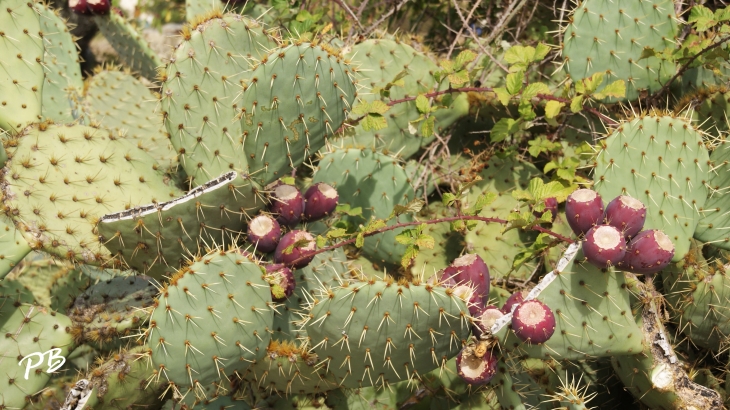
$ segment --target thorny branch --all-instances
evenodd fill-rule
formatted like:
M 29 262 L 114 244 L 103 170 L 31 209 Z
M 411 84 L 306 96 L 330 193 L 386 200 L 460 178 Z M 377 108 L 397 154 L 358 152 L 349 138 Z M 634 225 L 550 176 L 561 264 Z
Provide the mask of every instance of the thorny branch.
M 490 223 L 498 223 L 504 225 L 509 222 L 503 219 L 497 218 L 468 215 L 460 215 L 458 216 L 441 218 L 429 220 L 398 223 L 369 232 L 363 233 L 363 236 L 367 237 L 402 228 L 417 226 L 424 224 L 428 225 L 435 224 L 459 221 L 476 221 Z M 354 244 L 358 237 L 354 237 L 317 250 L 299 258 L 287 264 L 289 267 L 304 259 L 322 253 L 349 245 Z M 567 243 L 573 243 L 574 240 L 545 228 L 537 225 L 528 228 L 538 232 L 547 234 Z

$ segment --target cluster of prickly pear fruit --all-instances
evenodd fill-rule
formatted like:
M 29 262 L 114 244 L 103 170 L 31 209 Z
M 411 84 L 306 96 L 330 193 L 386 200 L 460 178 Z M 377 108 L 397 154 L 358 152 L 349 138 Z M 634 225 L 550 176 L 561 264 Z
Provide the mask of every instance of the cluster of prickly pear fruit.
M 624 195 L 614 198 L 604 209 L 603 200 L 597 192 L 589 189 L 578 189 L 569 196 L 566 203 L 566 217 L 574 233 L 582 238 L 582 248 L 585 258 L 594 265 L 603 269 L 615 266 L 630 272 L 645 274 L 657 273 L 669 265 L 674 255 L 674 245 L 667 235 L 660 230 L 642 230 L 646 219 L 646 206 L 637 199 Z
M 730 151 L 727 147 L 727 29 L 730 12 L 715 5 L 688 6 L 667 0 L 584 0 L 566 16 L 553 47 L 533 28 L 555 24 L 538 9 L 518 22 L 520 3 L 468 10 L 465 1 L 432 5 L 434 14 L 403 3 L 390 12 L 379 4 L 338 2 L 330 18 L 321 1 L 261 4 L 186 0 L 188 23 L 178 30 L 174 48 L 164 53 L 143 38 L 162 21 L 159 0 L 147 1 L 132 12 L 113 10 L 109 0 L 70 0 L 67 5 L 79 22 L 96 25 L 126 70 L 104 65 L 82 73 L 72 29 L 46 1 L 1 0 L 0 13 L 0 189 L 0 335 L 0 394 L 0 408 L 98 409 L 144 407 L 148 409 L 271 408 L 396 409 L 587 408 L 617 395 L 652 409 L 717 408 L 730 391 L 727 362 L 730 252 Z M 464 30 L 443 30 L 432 15 L 455 10 Z M 657 109 L 669 91 L 681 101 L 673 111 Z M 393 20 L 415 33 L 378 32 Z M 629 113 L 616 101 L 650 106 L 651 111 Z M 542 69 L 549 59 L 562 59 L 561 69 L 552 74 Z M 500 20 L 493 33 L 481 26 Z

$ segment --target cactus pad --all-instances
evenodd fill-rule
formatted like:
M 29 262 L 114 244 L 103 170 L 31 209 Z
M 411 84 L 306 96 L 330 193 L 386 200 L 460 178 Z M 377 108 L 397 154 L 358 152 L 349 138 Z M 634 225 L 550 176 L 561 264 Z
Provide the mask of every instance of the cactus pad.
M 603 149 L 598 153 L 593 176 L 594 188 L 607 202 L 621 195 L 628 195 L 641 201 L 648 208 L 644 230 L 659 229 L 669 236 L 675 247 L 674 261 L 679 261 L 689 251 L 689 242 L 701 217 L 701 212 L 707 199 L 710 165 L 708 153 L 700 132 L 687 120 L 677 117 L 653 115 L 636 118 L 623 123 L 601 142 Z
M 154 80 L 157 75 L 157 69 L 164 65 L 160 59 L 150 47 L 150 46 L 133 25 L 128 22 L 125 18 L 115 13 L 110 13 L 105 16 L 95 16 L 94 20 L 102 33 L 119 55 L 120 61 L 133 71 L 150 80 Z
M 62 126 L 43 123 L 29 127 L 22 133 L 4 142 L 10 158 L 3 170 L 3 212 L 12 219 L 32 247 L 70 260 L 101 264 L 109 255 L 94 231 L 95 220 L 111 210 L 127 209 L 138 205 L 164 200 L 177 195 L 179 191 L 165 184 L 161 173 L 155 170 L 154 162 L 151 157 L 126 140 L 116 138 L 105 130 L 79 125 Z
M 323 156 L 313 178 L 313 183 L 324 182 L 336 188 L 339 194 L 339 204 L 349 204 L 351 208 L 362 207 L 362 216 L 368 221 L 372 218 L 387 219 L 396 205 L 404 205 L 414 199 L 414 192 L 406 173 L 394 158 L 368 149 L 344 149 L 331 152 Z M 403 230 L 393 230 L 377 235 L 366 237 L 363 250 L 371 260 L 396 264 L 400 262 L 406 247 L 396 242 L 395 237 Z M 410 214 L 400 216 L 400 222 L 412 221 Z M 352 221 L 358 223 L 362 221 Z
M 147 205 L 103 216 L 97 227 L 106 247 L 120 258 L 124 265 L 155 277 L 159 278 L 166 273 L 175 272 L 190 258 L 203 252 L 206 244 L 217 243 L 222 246 L 232 241 L 231 236 L 239 235 L 244 230 L 247 212 L 255 211 L 257 207 L 263 206 L 263 202 L 254 193 L 256 185 L 235 172 L 229 172 L 221 176 L 193 189 L 183 196 L 170 201 Z
M 564 43 L 562 47 L 565 69 L 574 82 L 591 77 L 594 73 L 601 72 L 605 73 L 604 85 L 622 79 L 626 85 L 626 100 L 635 100 L 639 95 L 639 91 L 647 89 L 655 92 L 674 75 L 676 69 L 674 64 L 656 57 L 640 58 L 644 49 L 648 47 L 660 52 L 667 47 L 673 48 L 678 31 L 677 19 L 675 15 L 674 2 L 670 0 L 622 0 L 618 1 L 604 0 L 583 0 L 576 6 L 565 28 Z
M 115 132 L 120 137 L 126 138 L 151 155 L 162 168 L 168 169 L 177 163 L 177 154 L 172 148 L 166 131 L 163 126 L 161 116 L 155 112 L 157 104 L 157 97 L 140 81 L 133 77 L 130 73 L 107 69 L 98 72 L 86 82 L 83 108 L 92 122 L 99 123 L 105 128 Z
M 699 240 L 730 251 L 730 203 L 730 142 L 723 138 L 716 146 L 710 156 L 712 164 L 708 184 L 713 191 L 704 206 L 700 208 L 701 212 L 701 217 L 694 232 L 694 237 Z
M 214 251 L 197 259 L 195 263 L 181 270 L 173 276 L 160 297 L 159 304 L 152 314 L 147 342 L 152 350 L 152 358 L 158 372 L 155 380 L 198 388 L 226 378 L 235 371 L 242 372 L 254 361 L 264 356 L 270 337 L 269 330 L 273 323 L 273 313 L 269 283 L 264 280 L 261 268 L 253 262 L 236 252 Z
M 419 375 L 435 369 L 457 354 L 470 333 L 468 319 L 469 314 L 464 302 L 446 289 L 423 284 L 401 283 L 388 280 L 382 281 L 357 282 L 353 284 L 333 289 L 312 305 L 306 328 L 315 352 L 320 357 L 321 365 L 331 371 L 342 386 L 353 387 L 377 385 L 383 386 L 403 380 L 418 379 Z

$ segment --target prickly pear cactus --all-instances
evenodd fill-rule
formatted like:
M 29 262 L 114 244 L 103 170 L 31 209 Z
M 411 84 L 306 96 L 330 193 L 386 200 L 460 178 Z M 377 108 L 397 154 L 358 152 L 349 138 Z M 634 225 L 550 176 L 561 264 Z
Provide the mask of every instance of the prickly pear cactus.
M 699 210 L 704 208 L 707 198 L 711 163 L 702 133 L 686 118 L 655 114 L 635 118 L 620 124 L 601 144 L 596 160 L 593 178 L 596 191 L 604 198 L 614 198 L 620 195 L 629 195 L 648 205 L 645 229 L 662 229 L 669 237 L 675 246 L 674 261 L 679 261 L 689 250 L 690 241 L 701 218 Z
M 108 261 L 110 254 L 95 232 L 94 223 L 109 209 L 125 209 L 155 201 L 163 201 L 179 193 L 177 188 L 167 185 L 160 171 L 156 170 L 155 161 L 147 154 L 128 141 L 102 129 L 79 125 L 59 125 L 40 123 L 25 129 L 22 133 L 3 141 L 9 158 L 3 169 L 3 213 L 12 220 L 31 247 L 72 261 L 100 264 Z
M 469 314 L 464 301 L 447 289 L 419 283 L 397 282 L 390 278 L 383 281 L 372 281 L 334 288 L 313 304 L 309 319 L 304 323 L 312 344 L 323 365 L 333 373 L 340 385 L 350 387 L 383 385 L 403 380 L 417 379 L 420 375 L 438 367 L 458 352 L 469 333 L 467 318 Z M 416 352 L 428 352 L 428 357 L 419 359 Z
M 261 359 L 266 352 L 273 320 L 273 307 L 268 283 L 263 280 L 264 274 L 259 266 L 235 251 L 226 251 L 213 250 L 173 275 L 170 282 L 163 289 L 150 320 L 146 343 L 152 350 L 152 359 L 156 370 L 152 377 L 155 382 L 172 383 L 176 389 L 187 386 L 194 388 L 196 392 L 203 387 L 224 379 L 234 372 L 244 372 L 253 361 Z M 190 332 L 191 326 L 201 330 Z
M 674 65 L 657 57 L 645 58 L 642 54 L 647 47 L 662 50 L 666 47 L 673 47 L 678 31 L 678 26 L 673 1 L 669 0 L 625 1 L 585 0 L 577 4 L 564 27 L 564 37 L 562 46 L 563 66 L 572 80 L 577 82 L 589 77 L 596 72 L 604 72 L 608 83 L 618 80 L 624 80 L 626 87 L 626 100 L 635 100 L 642 90 L 656 91 L 674 75 L 676 69 Z

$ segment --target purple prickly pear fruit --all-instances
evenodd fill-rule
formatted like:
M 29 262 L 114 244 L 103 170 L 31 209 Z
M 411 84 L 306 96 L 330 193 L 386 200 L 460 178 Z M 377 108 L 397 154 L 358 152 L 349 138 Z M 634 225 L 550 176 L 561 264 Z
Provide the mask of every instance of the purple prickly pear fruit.
M 545 206 L 544 211 L 542 212 L 533 211 L 533 215 L 534 215 L 540 219 L 545 212 L 551 212 L 551 220 L 554 221 L 557 215 L 558 209 L 558 202 L 556 198 L 550 197 L 551 198 L 546 198 L 543 202 Z
M 490 284 L 489 268 L 478 254 L 466 254 L 454 260 L 450 266 L 444 269 L 444 273 L 442 280 L 453 278 L 457 284 L 463 284 L 470 285 L 474 287 L 479 298 L 482 298 L 482 303 L 486 303 L 488 299 Z
M 610 225 L 597 225 L 592 228 L 586 233 L 585 238 L 582 244 L 583 253 L 587 260 L 593 265 L 602 269 L 615 266 L 624 259 L 626 252 L 626 244 L 625 239 L 621 232 L 615 227 Z
M 273 217 L 266 215 L 258 215 L 249 222 L 247 234 L 248 234 L 248 241 L 254 245 L 256 250 L 264 253 L 268 253 L 274 251 L 281 238 L 281 229 L 279 224 Z
M 606 207 L 604 215 L 604 223 L 616 227 L 626 238 L 631 238 L 641 231 L 644 225 L 646 218 L 646 207 L 642 202 L 634 198 L 627 196 L 619 196 L 611 201 Z
M 482 299 L 478 295 L 474 288 L 468 285 L 462 284 L 453 287 L 453 294 L 461 299 L 466 302 L 469 312 L 473 316 L 479 313 L 483 305 Z
M 529 292 L 522 290 L 524 291 L 519 291 L 512 294 L 505 302 L 505 303 L 501 309 L 503 313 L 507 314 L 511 313 L 513 306 L 517 305 L 523 302 L 525 297 L 527 296 Z
M 289 265 L 296 269 L 302 268 L 308 265 L 315 256 L 311 254 L 316 250 L 316 242 L 314 237 L 308 232 L 299 230 L 292 230 L 284 235 L 277 246 L 274 255 L 274 262 Z M 286 253 L 287 248 L 295 244 L 290 253 Z M 296 263 L 292 264 L 295 260 Z M 298 260 L 300 258 L 304 259 Z
M 111 0 L 86 0 L 88 10 L 93 14 L 100 15 L 104 15 L 108 14 L 111 8 Z
M 81 15 L 86 15 L 90 14 L 90 11 L 87 6 L 87 0 L 69 0 L 68 5 L 70 10 L 75 13 Z
M 550 339 L 554 332 L 556 323 L 554 315 L 550 308 L 542 302 L 535 300 L 529 300 L 518 305 L 514 312 L 511 323 L 512 329 L 517 337 L 524 342 L 532 344 L 538 344 L 543 343 Z
M 480 343 L 473 347 L 466 347 L 462 349 L 456 358 L 457 373 L 462 380 L 471 385 L 482 385 L 488 383 L 495 376 L 497 369 L 497 358 L 493 355 L 491 351 L 487 349 L 484 343 Z
M 337 207 L 339 196 L 337 190 L 331 186 L 325 183 L 317 183 L 309 188 L 304 195 L 305 203 L 305 209 L 304 213 L 305 217 L 308 221 L 316 221 L 332 214 Z
M 300 222 L 304 211 L 304 198 L 296 187 L 282 183 L 275 187 L 271 196 L 271 204 L 270 211 L 277 215 L 277 221 L 282 225 L 292 228 Z
M 566 218 L 573 232 L 578 236 L 583 235 L 593 226 L 601 222 L 603 216 L 604 210 L 602 199 L 598 193 L 589 189 L 580 189 L 573 192 L 568 198 L 566 202 Z
M 282 302 L 292 295 L 296 286 L 296 282 L 293 273 L 289 268 L 282 264 L 272 264 L 266 266 L 267 278 L 271 286 L 272 299 L 277 302 Z
M 625 257 L 618 265 L 619 268 L 630 272 L 644 274 L 656 273 L 668 265 L 671 261 L 674 255 L 675 249 L 671 240 L 665 233 L 660 230 L 647 230 L 639 233 L 629 242 Z
M 473 315 L 475 319 L 472 329 L 473 334 L 477 337 L 479 337 L 484 333 L 491 330 L 491 327 L 495 324 L 496 320 L 504 316 L 504 313 L 497 307 L 493 305 L 489 305 L 484 307 L 481 311 L 475 315 Z

